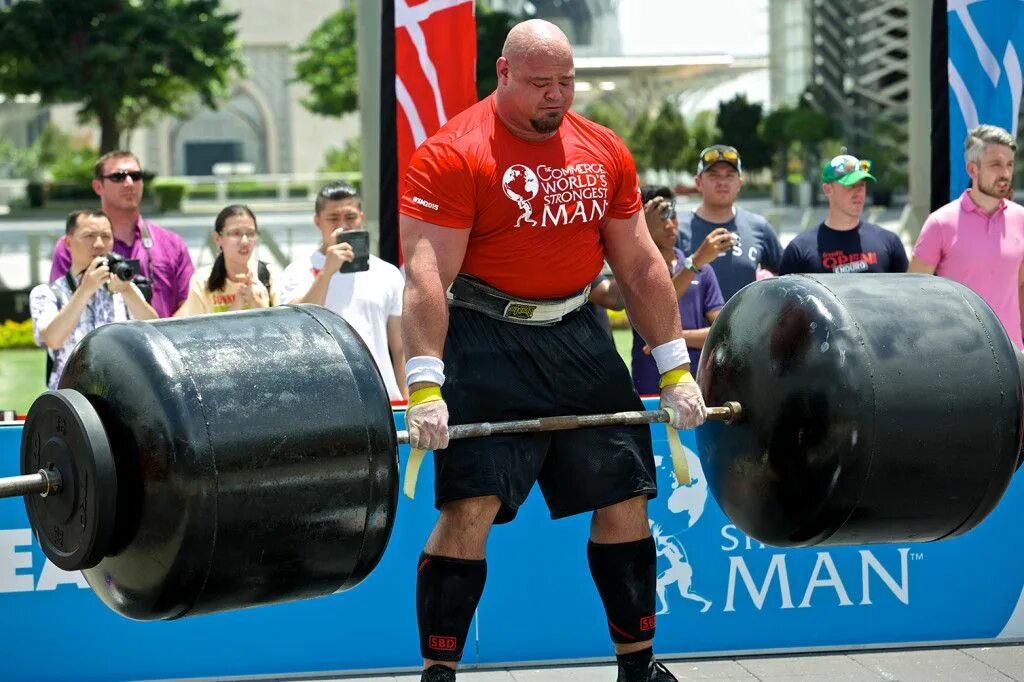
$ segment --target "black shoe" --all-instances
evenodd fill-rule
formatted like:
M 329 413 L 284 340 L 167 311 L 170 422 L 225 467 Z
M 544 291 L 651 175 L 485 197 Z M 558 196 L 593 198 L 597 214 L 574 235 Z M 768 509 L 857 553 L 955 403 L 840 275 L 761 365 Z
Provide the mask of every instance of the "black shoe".
M 424 670 L 421 676 L 421 682 L 455 682 L 456 678 L 455 670 L 449 667 L 440 664 L 436 664 Z M 676 678 L 664 678 L 673 680 Z
M 677 678 L 669 671 L 665 665 L 652 659 L 649 669 L 648 678 L 647 677 L 648 682 L 678 682 Z

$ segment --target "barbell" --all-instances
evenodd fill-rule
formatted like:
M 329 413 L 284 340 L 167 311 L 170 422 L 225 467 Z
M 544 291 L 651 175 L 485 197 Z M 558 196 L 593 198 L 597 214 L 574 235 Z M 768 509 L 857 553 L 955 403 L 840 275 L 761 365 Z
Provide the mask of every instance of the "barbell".
M 21 445 L 21 476 L 0 480 L 0 496 L 25 495 L 30 523 L 46 556 L 64 570 L 80 570 L 103 602 L 123 616 L 141 620 L 167 619 L 325 595 L 352 588 L 372 572 L 387 546 L 398 507 L 398 438 L 385 386 L 365 344 L 345 322 L 322 307 L 299 305 L 235 314 L 107 325 L 88 335 L 68 358 L 59 390 L 42 394 L 29 410 Z M 942 278 L 910 275 L 783 276 L 749 285 L 728 301 L 709 333 L 697 376 L 713 418 L 695 434 L 709 488 L 731 521 L 750 536 L 776 546 L 927 541 L 958 535 L 974 527 L 994 508 L 1016 470 L 1021 444 L 1021 358 L 986 303 L 963 286 Z M 668 418 L 662 410 L 611 415 L 524 415 L 520 423 L 452 426 L 452 437 L 478 437 L 488 433 L 588 427 L 600 423 L 654 423 Z

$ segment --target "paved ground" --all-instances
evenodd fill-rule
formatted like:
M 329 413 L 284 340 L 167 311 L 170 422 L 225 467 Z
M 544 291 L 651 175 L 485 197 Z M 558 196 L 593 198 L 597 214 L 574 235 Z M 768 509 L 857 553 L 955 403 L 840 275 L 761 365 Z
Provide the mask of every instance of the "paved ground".
M 905 650 L 859 651 L 815 654 L 666 661 L 669 669 L 681 680 L 715 680 L 719 682 L 759 681 L 774 682 L 863 682 L 880 680 L 914 682 L 935 682 L 942 681 L 969 682 L 1017 680 L 1024 681 L 1024 645 L 1011 645 L 932 648 Z M 612 664 L 535 668 L 515 668 L 480 671 L 466 671 L 459 674 L 459 682 L 614 682 L 616 674 Z M 417 682 L 418 674 L 396 675 L 324 677 L 314 678 L 320 682 Z

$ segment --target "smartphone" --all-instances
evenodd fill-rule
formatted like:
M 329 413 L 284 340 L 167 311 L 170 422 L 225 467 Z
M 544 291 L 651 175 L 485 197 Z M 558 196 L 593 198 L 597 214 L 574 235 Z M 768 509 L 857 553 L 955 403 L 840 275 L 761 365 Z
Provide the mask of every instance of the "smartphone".
M 336 239 L 337 243 L 347 243 L 351 244 L 354 254 L 354 261 L 343 263 L 339 270 L 340 273 L 348 273 L 366 271 L 369 269 L 369 262 L 370 240 L 369 232 L 364 230 L 353 230 L 339 233 Z

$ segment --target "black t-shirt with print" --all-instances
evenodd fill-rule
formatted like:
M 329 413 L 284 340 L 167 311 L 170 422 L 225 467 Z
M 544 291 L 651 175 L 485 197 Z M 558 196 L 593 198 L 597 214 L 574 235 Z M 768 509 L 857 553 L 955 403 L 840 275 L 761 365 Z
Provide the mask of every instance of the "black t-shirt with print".
M 809 273 L 855 273 L 868 272 L 881 273 L 906 272 L 908 265 L 906 249 L 897 235 L 877 225 L 861 221 L 855 229 L 843 231 L 831 229 L 822 222 L 817 228 L 799 234 L 787 245 L 782 258 L 780 274 Z

